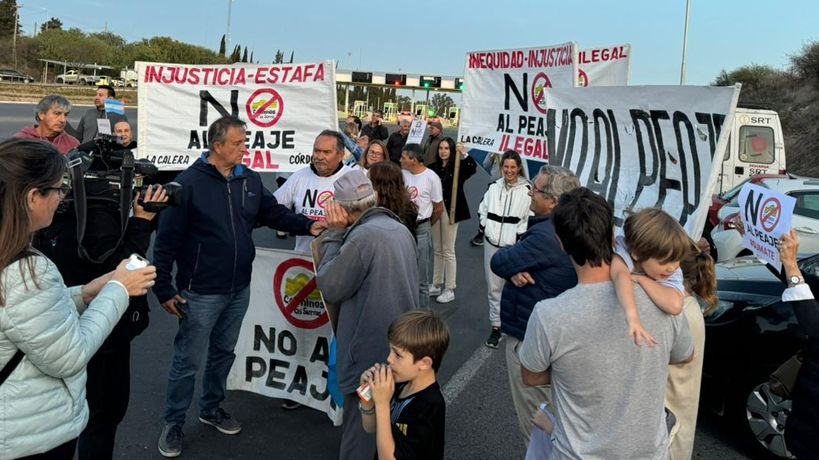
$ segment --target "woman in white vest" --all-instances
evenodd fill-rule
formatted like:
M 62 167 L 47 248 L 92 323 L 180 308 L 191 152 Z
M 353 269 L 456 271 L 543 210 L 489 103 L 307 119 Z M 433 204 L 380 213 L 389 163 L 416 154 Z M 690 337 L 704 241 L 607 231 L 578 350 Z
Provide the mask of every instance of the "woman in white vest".
M 492 329 L 485 343 L 487 347 L 498 348 L 501 337 L 500 303 L 504 280 L 493 273 L 490 266 L 491 258 L 499 248 L 513 245 L 522 234 L 527 230 L 531 199 L 529 192 L 531 185 L 522 175 L 522 162 L 518 153 L 509 149 L 501 157 L 501 177 L 490 185 L 479 207 L 480 228 L 484 231 L 484 267 L 488 291 L 489 317 Z
M 30 247 L 32 233 L 50 225 L 55 211 L 70 189 L 63 177 L 66 173 L 66 159 L 50 144 L 35 140 L 13 139 L 0 143 L 0 265 L 0 363 L 3 367 L 0 376 L 0 458 L 30 458 L 73 459 L 77 437 L 88 422 L 89 412 L 85 397 L 86 365 L 116 324 L 128 305 L 129 295 L 144 295 L 155 277 L 155 267 L 128 269 L 128 261 L 123 261 L 116 270 L 83 286 L 66 288 L 56 266 L 46 257 Z

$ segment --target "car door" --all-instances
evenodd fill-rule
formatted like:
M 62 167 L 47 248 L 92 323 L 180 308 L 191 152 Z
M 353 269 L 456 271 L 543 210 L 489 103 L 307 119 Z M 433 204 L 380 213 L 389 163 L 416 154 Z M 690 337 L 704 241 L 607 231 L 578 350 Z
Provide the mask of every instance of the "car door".
M 819 253 L 819 189 L 815 190 L 806 190 L 794 191 L 788 194 L 797 200 L 795 205 L 792 223 L 792 227 L 796 230 L 800 240 L 800 253 Z

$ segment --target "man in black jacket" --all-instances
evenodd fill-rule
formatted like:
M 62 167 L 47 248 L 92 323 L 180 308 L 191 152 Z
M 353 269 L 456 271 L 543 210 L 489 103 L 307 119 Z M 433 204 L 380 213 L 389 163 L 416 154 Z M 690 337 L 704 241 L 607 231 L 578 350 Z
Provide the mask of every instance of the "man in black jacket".
M 207 355 L 199 408 L 199 420 L 225 434 L 238 434 L 242 426 L 222 408 L 227 376 L 235 358 L 234 350 L 249 303 L 251 273 L 255 250 L 252 234 L 253 228 L 262 225 L 300 235 L 318 235 L 327 225 L 323 222 L 313 221 L 281 205 L 263 185 L 259 174 L 241 165 L 247 151 L 245 123 L 236 117 L 226 116 L 215 121 L 208 129 L 210 150 L 176 178 L 183 187 L 181 206 L 167 209 L 161 216 L 154 251 L 154 263 L 157 269 L 157 279 L 153 290 L 165 310 L 179 318 L 179 328 L 174 343 L 174 354 L 169 375 L 163 427 L 157 447 L 163 456 L 176 457 L 182 453 L 182 427 L 194 393 L 195 377 L 203 357 Z M 175 264 L 176 268 L 175 286 L 171 275 Z
M 375 110 L 371 115 L 370 122 L 361 128 L 361 134 L 367 135 L 370 140 L 374 140 L 376 139 L 384 141 L 389 137 L 389 133 L 386 127 L 382 125 L 383 117 L 383 113 L 379 110 Z
M 100 259 L 107 251 L 114 249 L 110 255 L 97 263 L 79 255 L 75 203 L 64 212 L 56 213 L 52 225 L 36 234 L 34 246 L 55 263 L 66 283 L 70 285 L 80 285 L 111 271 L 124 259 L 135 253 L 144 257 L 148 251 L 155 213 L 147 212 L 136 200 L 133 205 L 133 216 L 128 219 L 126 231 L 122 235 L 119 206 L 115 200 L 104 201 L 88 200 L 86 221 L 88 225 L 82 243 L 91 258 Z M 147 296 L 131 297 L 128 308 L 112 332 L 88 364 L 86 389 L 90 415 L 89 421 L 78 441 L 78 459 L 83 460 L 112 459 L 118 424 L 122 421 L 127 410 L 130 393 L 130 342 L 147 327 L 149 321 Z M 143 199 L 148 202 L 163 202 L 168 200 L 161 187 L 146 189 Z M 96 187 L 110 188 L 107 182 L 94 181 L 86 184 L 86 191 L 97 194 Z

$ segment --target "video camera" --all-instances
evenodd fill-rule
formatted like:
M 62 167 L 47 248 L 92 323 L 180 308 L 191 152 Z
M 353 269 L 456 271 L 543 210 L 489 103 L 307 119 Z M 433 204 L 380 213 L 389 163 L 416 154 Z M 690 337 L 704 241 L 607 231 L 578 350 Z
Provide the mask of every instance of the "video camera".
M 122 241 L 126 231 L 134 196 L 150 185 L 143 185 L 143 180 L 156 174 L 159 169 L 149 160 L 135 159 L 132 151 L 122 146 L 120 136 L 98 135 L 93 141 L 82 144 L 67 154 L 72 192 L 61 203 L 57 213 L 73 211 L 76 217 L 78 252 L 79 256 L 94 263 L 102 263 L 113 253 Z M 120 216 L 119 241 L 99 257 L 92 257 L 83 245 L 89 208 L 108 208 Z M 165 189 L 168 198 L 168 202 L 144 202 L 140 197 L 139 204 L 148 212 L 156 213 L 169 206 L 179 206 L 182 198 L 182 186 L 174 181 L 161 186 Z
M 123 147 L 119 136 L 100 134 L 93 140 L 81 145 L 67 154 L 72 176 L 72 193 L 64 199 L 58 212 L 65 212 L 75 207 L 78 199 L 79 178 L 84 186 L 86 205 L 103 204 L 119 207 L 123 204 L 122 190 L 139 194 L 144 189 L 143 180 L 157 174 L 158 168 L 147 159 L 135 159 L 132 150 Z M 162 185 L 168 197 L 167 203 L 139 201 L 147 212 L 158 212 L 168 206 L 178 206 L 181 202 L 182 186 L 175 181 Z M 127 203 L 129 207 L 132 199 L 129 195 Z

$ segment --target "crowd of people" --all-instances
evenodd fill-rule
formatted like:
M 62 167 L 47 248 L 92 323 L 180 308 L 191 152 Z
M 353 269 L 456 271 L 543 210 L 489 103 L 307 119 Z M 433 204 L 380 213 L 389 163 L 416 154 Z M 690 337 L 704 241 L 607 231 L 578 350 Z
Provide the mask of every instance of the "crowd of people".
M 457 266 L 455 244 L 459 223 L 471 218 L 464 185 L 478 170 L 476 161 L 433 120 L 425 144 L 407 143 L 409 122 L 390 135 L 377 110 L 366 125 L 357 117 L 348 117 L 344 131 L 324 130 L 314 140 L 311 164 L 291 174 L 273 193 L 265 187 L 259 174 L 241 163 L 247 151 L 245 122 L 227 115 L 209 125 L 207 152 L 178 176 L 182 203 L 156 214 L 147 204 L 167 202 L 163 187 L 148 187 L 135 194 L 125 233 L 120 235 L 120 211 L 94 207 L 95 233 L 78 234 L 75 213 L 56 212 L 73 187 L 64 154 L 95 137 L 105 118 L 124 145 L 134 146 L 127 120 L 105 111 L 105 99 L 115 97 L 113 88 L 101 87 L 77 130 L 67 123 L 71 103 L 60 95 L 45 96 L 35 108 L 35 124 L 0 144 L 0 263 L 0 363 L 3 436 L 0 443 L 1 458 L 86 459 L 112 458 L 116 429 L 127 409 L 130 377 L 130 341 L 148 325 L 146 294 L 150 288 L 163 308 L 178 319 L 157 448 L 165 458 L 182 455 L 187 410 L 193 401 L 197 373 L 204 362 L 197 420 L 229 436 L 240 433 L 243 425 L 224 408 L 227 379 L 243 319 L 248 308 L 255 248 L 251 232 L 260 225 L 295 236 L 295 252 L 317 255 L 316 281 L 325 301 L 340 307 L 335 329 L 338 388 L 344 402 L 339 459 L 444 458 L 446 405 L 436 376 L 451 339 L 447 324 L 435 313 L 436 305 L 455 301 Z M 498 154 L 499 179 L 491 181 L 476 210 L 482 237 L 490 333 L 484 345 L 497 349 L 504 340 L 509 386 L 521 436 L 532 458 L 692 458 L 705 337 L 704 318 L 716 305 L 714 262 L 671 216 L 658 209 L 635 210 L 616 233 L 612 205 L 583 186 L 570 169 L 545 164 L 529 181 L 517 152 Z M 781 254 L 789 288 L 784 292 L 810 336 L 788 427 L 788 446 L 801 459 L 816 453 L 815 426 L 819 426 L 818 309 L 796 263 L 797 238 L 792 233 L 782 239 Z M 146 255 L 154 231 L 153 264 L 139 269 L 128 255 Z M 87 251 L 70 250 L 86 243 Z

